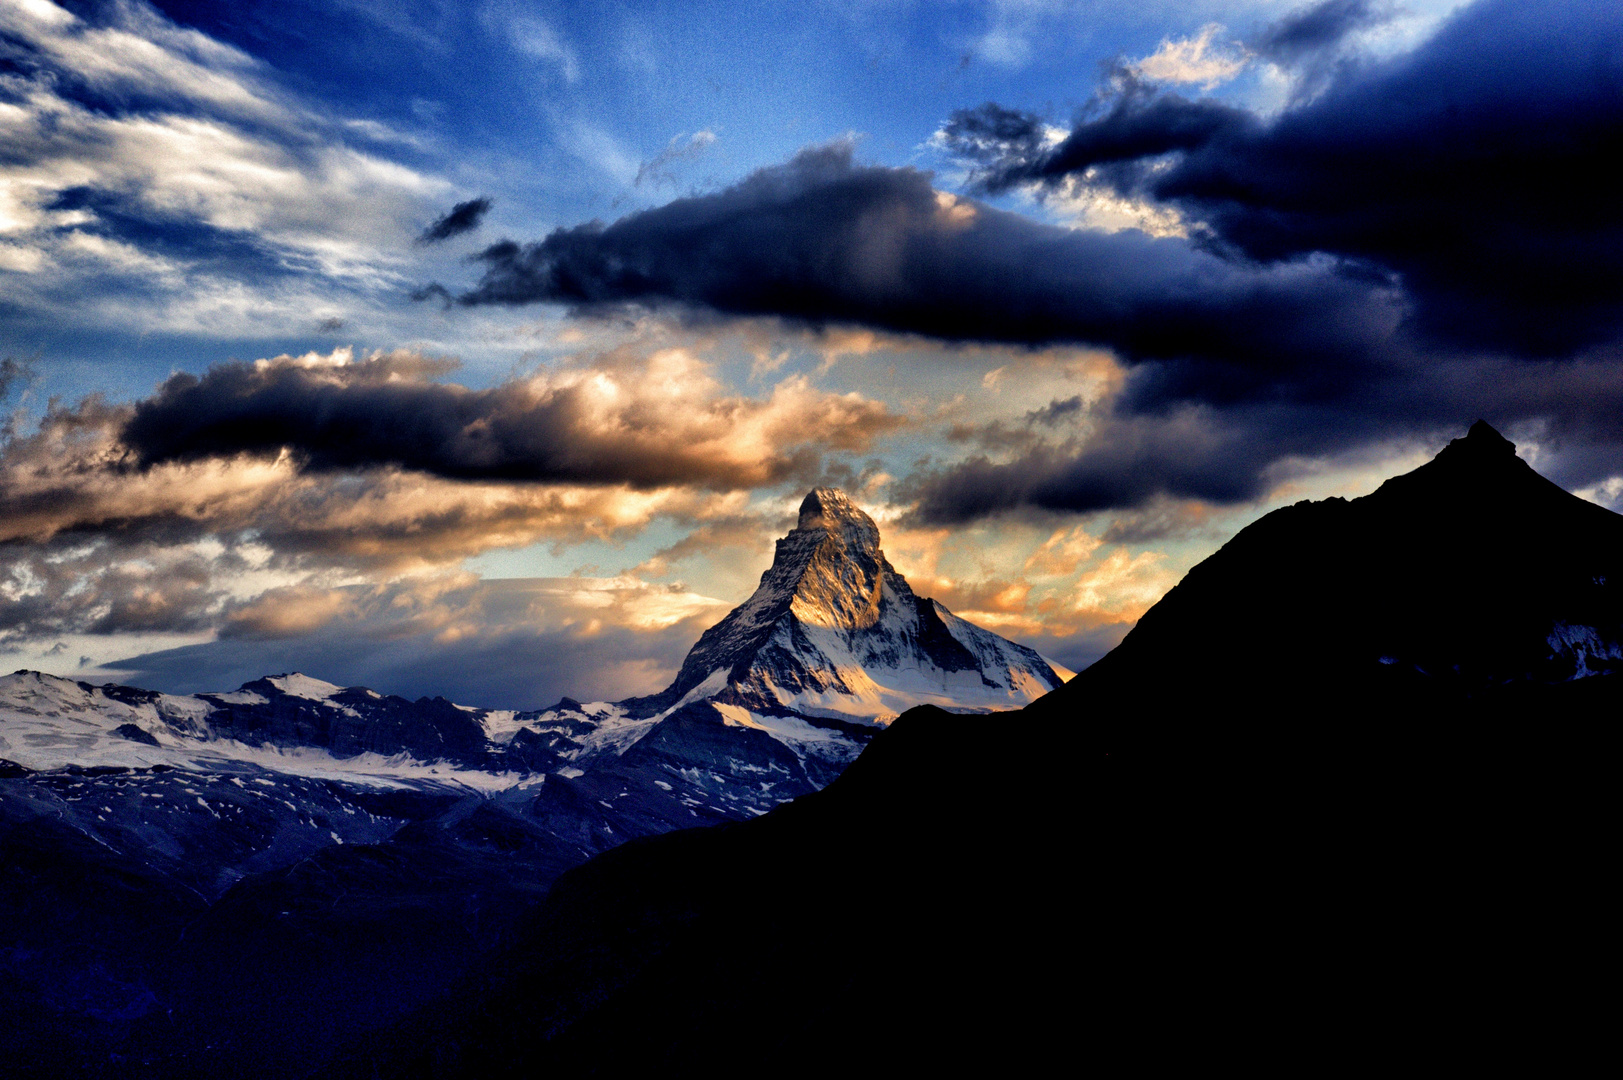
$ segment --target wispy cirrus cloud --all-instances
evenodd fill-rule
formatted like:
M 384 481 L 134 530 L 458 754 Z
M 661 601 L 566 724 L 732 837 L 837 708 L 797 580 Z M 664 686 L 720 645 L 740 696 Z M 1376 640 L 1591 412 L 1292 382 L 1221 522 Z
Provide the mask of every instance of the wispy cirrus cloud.
M 667 184 L 673 185 L 677 182 L 672 168 L 682 162 L 697 158 L 716 142 L 717 137 L 714 132 L 707 129 L 673 137 L 664 149 L 650 159 L 641 163 L 633 180 L 633 187 L 640 187 L 646 183 L 653 185 Z
M 0 265 L 12 324 L 47 323 L 71 308 L 75 325 L 256 336 L 287 326 L 289 317 L 403 287 L 406 249 L 428 207 L 451 192 L 449 183 L 377 152 L 385 126 L 371 120 L 362 128 L 280 90 L 272 70 L 238 49 L 171 22 L 142 2 L 101 5 L 76 14 L 45 0 L 7 7 L 0 83 Z

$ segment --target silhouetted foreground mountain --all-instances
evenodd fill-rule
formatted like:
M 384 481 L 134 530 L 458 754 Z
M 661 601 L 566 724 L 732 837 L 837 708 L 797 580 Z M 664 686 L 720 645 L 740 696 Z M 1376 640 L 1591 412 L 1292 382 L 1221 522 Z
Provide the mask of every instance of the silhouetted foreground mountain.
M 1575 497 L 1537 474 L 1496 431 L 1480 421 L 1428 463 L 1359 499 L 1299 503 L 1264 516 L 1195 568 L 1139 621 L 1120 646 L 1036 707 L 1045 713 L 1105 706 L 1090 726 L 1102 744 L 1225 740 L 1255 734 L 1273 738 L 1316 737 L 1323 717 L 1376 725 L 1442 711 L 1455 715 L 1522 710 L 1538 702 L 1585 702 L 1614 682 L 1588 678 L 1623 671 L 1623 517 Z M 1235 706 L 1277 722 L 1277 729 L 1217 722 L 1213 709 Z
M 1558 1068 L 1599 1030 L 1611 913 L 1618 643 L 1623 520 L 1539 479 L 1482 423 L 1427 465 L 1363 499 L 1298 505 L 1267 515 L 1190 573 L 1110 656 L 1023 712 L 1018 744 L 970 766 L 956 749 L 970 720 L 912 710 L 879 736 L 837 782 L 755 820 L 625 844 L 561 878 L 524 945 L 444 1007 L 353 1051 L 327 1075 L 727 1075 L 982 1068 L 1016 1076 L 1053 1071 L 1153 1072 L 1169 1066 L 1319 1073 L 1347 1068 L 1455 1068 L 1468 1059 Z

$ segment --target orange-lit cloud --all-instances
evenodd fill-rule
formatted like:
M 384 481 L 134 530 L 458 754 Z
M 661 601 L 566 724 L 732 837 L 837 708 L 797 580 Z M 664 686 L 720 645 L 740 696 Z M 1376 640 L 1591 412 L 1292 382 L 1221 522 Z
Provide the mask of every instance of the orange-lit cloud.
M 683 347 L 604 354 L 478 392 L 436 380 L 453 367 L 445 361 L 401 351 L 355 360 L 347 350 L 214 368 L 201 379 L 176 377 L 153 398 L 127 406 L 92 397 L 72 407 L 54 403 L 31 431 L 8 427 L 0 444 L 0 641 L 52 634 L 222 627 L 229 631 L 274 636 L 317 627 L 341 614 L 323 590 L 350 582 L 440 572 L 491 549 L 624 538 L 662 517 L 692 524 L 739 519 L 751 488 L 801 476 L 818 478 L 827 451 L 861 451 L 903 422 L 870 398 L 819 391 L 804 374 L 790 375 L 757 398 L 729 394 L 701 358 Z M 423 448 L 422 469 L 394 460 L 387 437 L 345 446 L 337 429 L 322 433 L 321 405 L 337 401 L 359 409 L 375 406 L 399 448 L 424 435 L 442 435 L 447 445 Z M 168 453 L 132 444 L 131 430 L 142 416 L 150 423 L 181 399 L 216 409 L 214 428 L 194 414 L 191 441 L 178 450 L 173 423 Z M 540 445 L 538 477 L 504 476 L 503 454 L 525 466 L 524 451 Z M 242 411 L 286 420 L 289 443 L 262 438 L 275 424 L 244 419 Z M 480 440 L 505 423 L 515 436 L 505 450 L 481 449 Z

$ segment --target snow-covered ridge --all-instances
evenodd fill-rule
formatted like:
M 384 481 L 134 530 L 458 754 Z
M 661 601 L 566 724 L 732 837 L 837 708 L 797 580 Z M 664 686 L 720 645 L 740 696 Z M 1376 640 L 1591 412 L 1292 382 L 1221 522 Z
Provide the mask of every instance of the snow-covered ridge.
M 479 791 L 503 790 L 528 779 L 622 753 L 652 725 L 614 704 L 565 702 L 552 709 L 528 712 L 482 710 L 429 699 L 412 702 L 361 688 L 345 688 L 294 672 L 258 680 L 235 692 L 173 695 L 110 684 L 99 686 L 30 671 L 0 677 L 0 759 L 39 773 L 76 768 L 150 769 L 157 766 L 194 771 L 225 771 L 246 767 L 315 778 L 347 780 L 387 787 L 408 780 L 457 784 Z
M 0 677 L 0 758 L 35 772 L 104 768 L 147 770 L 158 767 L 198 772 L 262 771 L 392 788 L 414 780 L 491 792 L 522 781 L 527 770 L 494 770 L 441 757 L 429 758 L 406 749 L 344 753 L 325 747 L 236 732 L 219 721 L 222 709 L 275 710 L 274 698 L 248 690 L 216 695 L 171 695 L 108 684 L 99 687 L 30 670 Z M 276 686 L 283 696 L 319 704 L 326 711 L 351 718 L 359 715 L 354 709 L 330 700 L 344 688 L 296 674 L 259 681 Z

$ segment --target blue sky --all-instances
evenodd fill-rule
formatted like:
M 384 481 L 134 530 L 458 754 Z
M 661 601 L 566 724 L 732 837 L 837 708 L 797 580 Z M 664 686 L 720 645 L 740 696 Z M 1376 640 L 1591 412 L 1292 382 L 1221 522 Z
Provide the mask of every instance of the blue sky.
M 1623 489 L 1613 364 L 1619 344 L 1616 230 L 1588 156 L 1618 140 L 1619 18 L 1600 3 L 895 3 L 611 5 L 504 3 L 0 3 L 0 376 L 10 417 L 0 458 L 0 661 L 176 689 L 208 689 L 294 666 L 335 681 L 502 706 L 647 692 L 668 676 L 700 629 L 748 594 L 806 486 L 837 482 L 879 517 L 891 558 L 924 594 L 1077 667 L 1098 655 L 1187 568 L 1247 521 L 1285 500 L 1364 492 L 1486 415 L 1561 483 L 1609 505 Z M 1502 145 L 1526 171 L 1512 180 L 1482 148 Z M 468 449 L 474 431 L 501 431 L 499 449 Z M 426 231 L 461 206 L 463 227 Z

